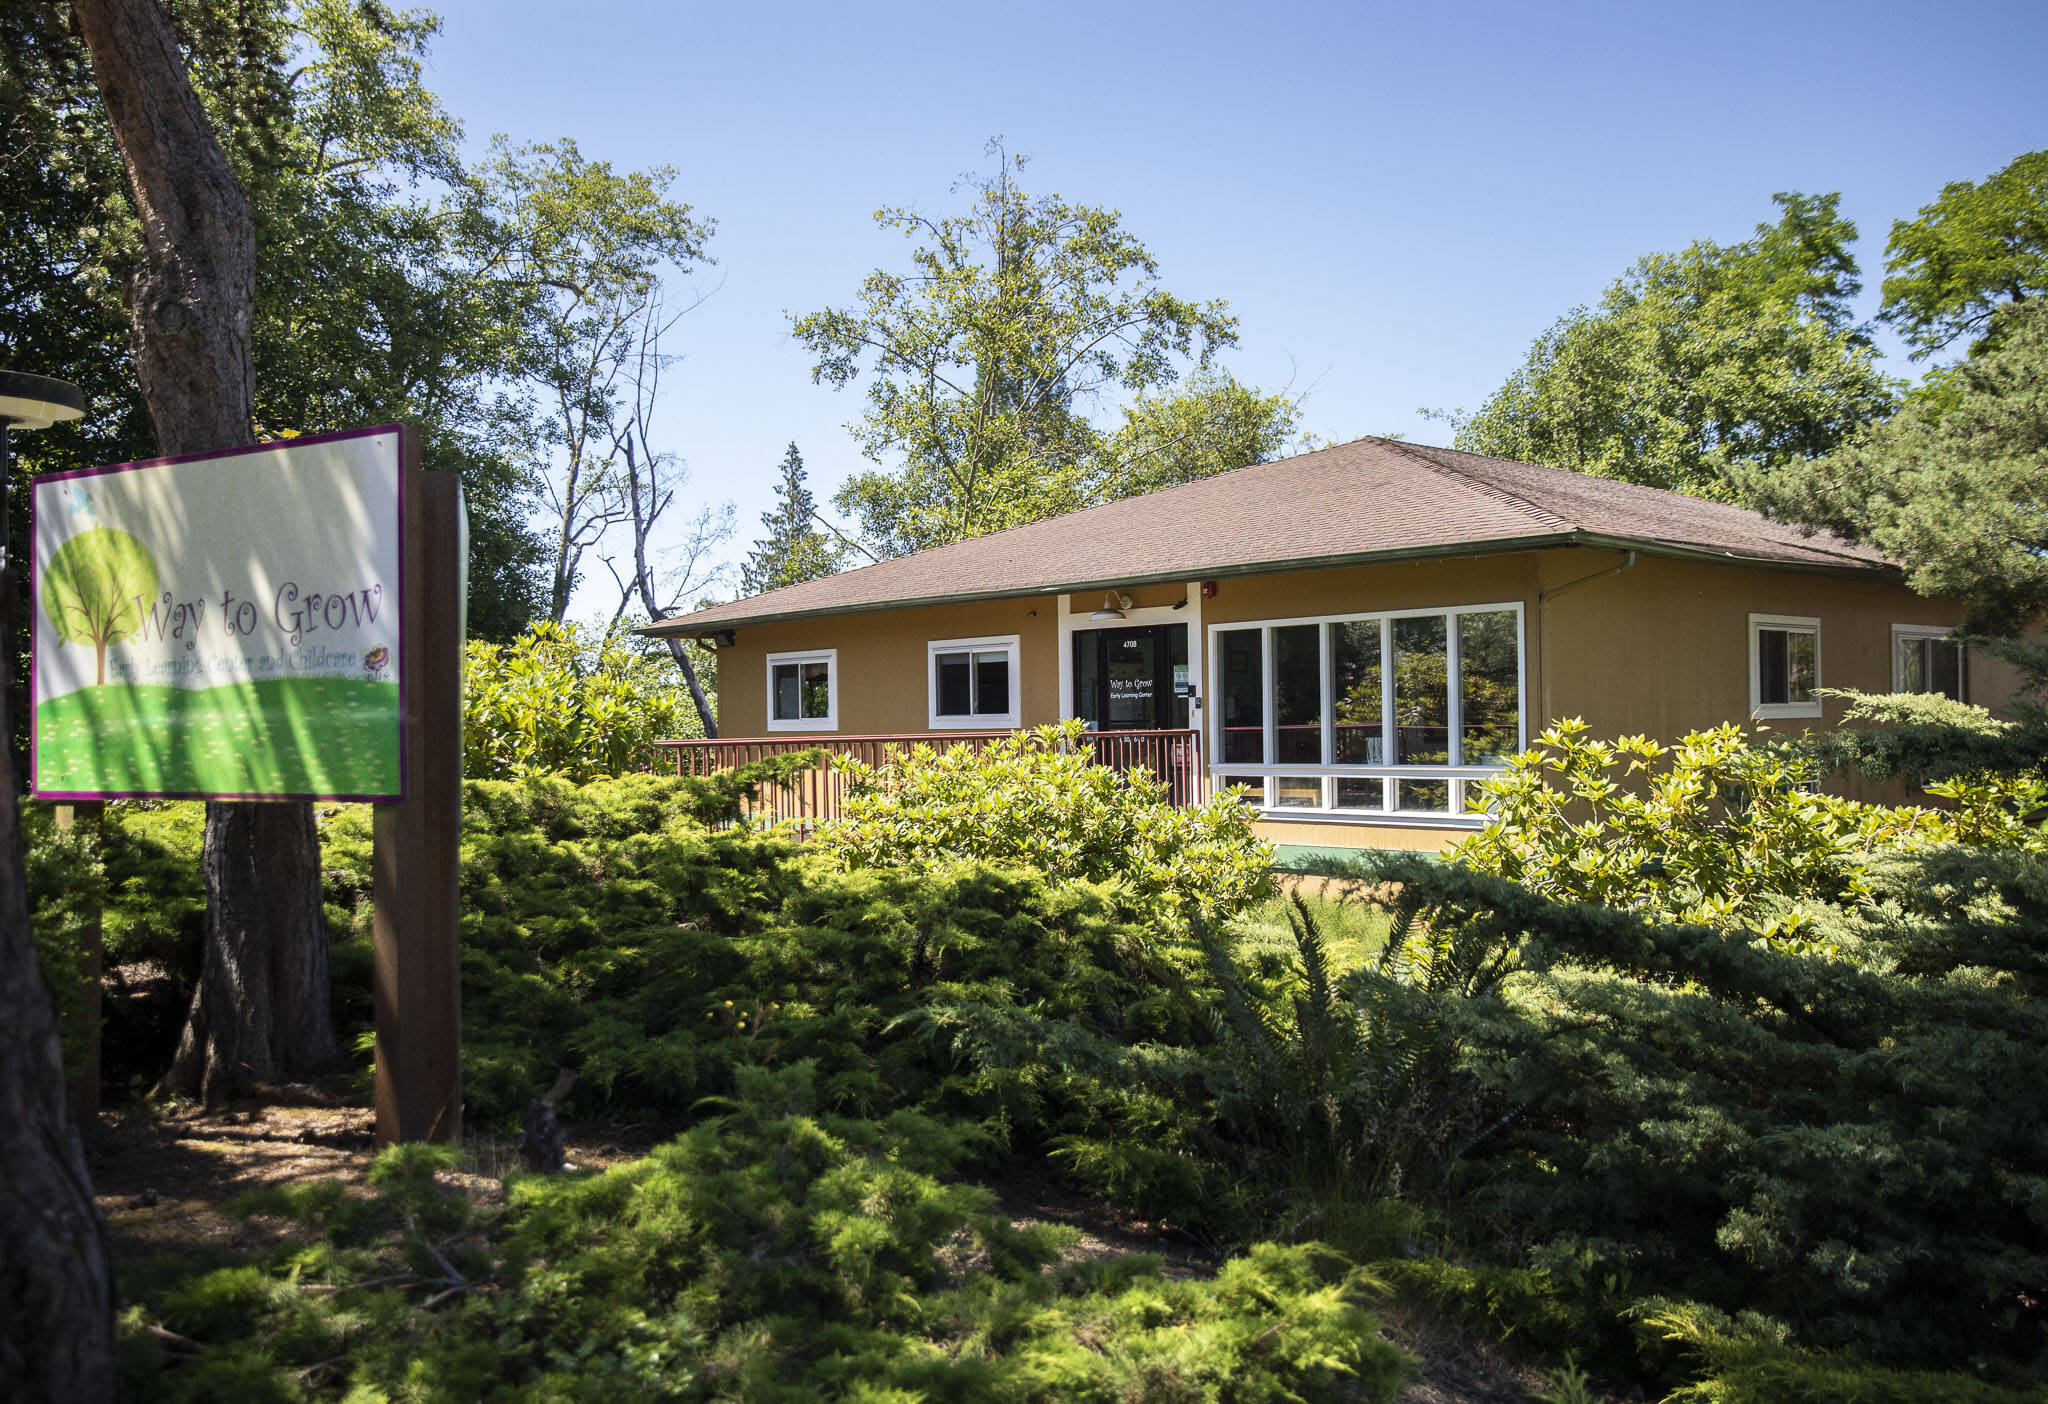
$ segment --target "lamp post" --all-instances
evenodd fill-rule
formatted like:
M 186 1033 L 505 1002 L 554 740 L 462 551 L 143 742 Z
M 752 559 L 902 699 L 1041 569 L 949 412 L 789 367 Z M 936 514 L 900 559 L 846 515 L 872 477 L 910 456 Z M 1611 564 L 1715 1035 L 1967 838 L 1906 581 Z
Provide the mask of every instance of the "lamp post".
M 69 382 L 28 373 L 0 370 L 0 693 L 11 692 L 13 626 L 16 616 L 13 562 L 7 549 L 10 539 L 11 457 L 9 441 L 12 432 L 38 430 L 82 417 L 86 406 L 81 389 Z M 73 1117 L 84 1130 L 96 1123 L 100 1074 L 99 1035 L 103 950 L 98 912 L 94 912 L 81 936 L 80 975 L 84 997 L 80 1014 L 84 1057 L 68 1084 Z M 55 818 L 66 829 L 99 806 L 61 805 Z M 0 745 L 12 749 L 12 734 L 0 734 Z M 13 783 L 21 787 L 27 778 L 16 772 Z

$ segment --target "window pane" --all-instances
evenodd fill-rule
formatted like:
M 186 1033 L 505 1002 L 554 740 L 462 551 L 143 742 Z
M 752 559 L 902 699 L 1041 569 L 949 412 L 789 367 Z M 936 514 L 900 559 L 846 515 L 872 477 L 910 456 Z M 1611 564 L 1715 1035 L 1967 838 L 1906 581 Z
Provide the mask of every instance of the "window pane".
M 1385 764 L 1381 680 L 1382 624 L 1377 620 L 1336 623 L 1329 626 L 1333 662 L 1334 760 L 1339 764 Z
M 949 652 L 936 655 L 934 661 L 936 681 L 937 711 L 940 716 L 968 716 L 972 713 L 970 655 L 965 652 Z
M 1960 644 L 1952 640 L 1930 639 L 1928 643 L 1929 661 L 1929 690 L 1959 701 L 1963 700 L 1962 673 L 1962 652 Z
M 1322 734 L 1319 629 L 1315 624 L 1277 628 L 1273 632 L 1275 730 L 1276 760 L 1281 763 L 1322 764 Z
M 1457 615 L 1459 631 L 1462 765 L 1502 764 L 1518 749 L 1520 709 L 1517 616 L 1512 610 Z
M 773 719 L 781 721 L 801 719 L 799 696 L 798 666 L 794 664 L 777 664 L 772 668 L 773 688 Z
M 1264 711 L 1261 631 L 1256 629 L 1224 631 L 1219 636 L 1221 642 L 1223 757 L 1224 762 L 1259 763 L 1264 761 Z
M 1335 809 L 1383 809 L 1383 781 L 1377 778 L 1340 777 L 1335 780 Z
M 1758 698 L 1761 705 L 1782 705 L 1788 700 L 1788 634 L 1783 630 L 1759 629 L 1757 635 Z
M 1009 653 L 1005 651 L 978 652 L 974 657 L 975 683 L 975 710 L 977 714 L 999 716 L 1007 714 L 1010 709 Z
M 1098 707 L 1098 689 L 1100 677 L 1101 650 L 1097 633 L 1091 632 L 1077 632 L 1074 636 L 1075 662 L 1075 712 L 1089 731 L 1101 729 L 1102 721 Z
M 1428 781 L 1401 780 L 1395 783 L 1397 792 L 1396 809 L 1413 812 L 1446 813 L 1449 809 L 1449 782 L 1436 780 Z
M 1249 793 L 1242 797 L 1244 802 L 1256 806 L 1262 806 L 1265 781 L 1261 776 L 1225 776 L 1218 779 L 1219 792 L 1239 786 L 1248 787 Z
M 1787 690 L 1788 700 L 1794 703 L 1812 703 L 1813 691 L 1817 683 L 1816 672 L 1817 636 L 1810 631 L 1791 631 L 1787 636 L 1788 677 Z
M 1448 764 L 1448 665 L 1446 616 L 1404 617 L 1393 621 L 1396 739 L 1398 764 Z
M 1898 690 L 1905 693 L 1919 693 L 1929 691 L 1927 659 L 1929 639 L 1921 636 L 1901 636 L 1895 642 L 1897 657 Z
M 830 715 L 830 696 L 829 665 L 821 661 L 800 664 L 802 687 L 802 718 L 807 719 L 824 719 Z
M 1293 807 L 1320 808 L 1322 804 L 1322 787 L 1320 777 L 1275 777 L 1272 783 L 1275 791 L 1274 807 Z

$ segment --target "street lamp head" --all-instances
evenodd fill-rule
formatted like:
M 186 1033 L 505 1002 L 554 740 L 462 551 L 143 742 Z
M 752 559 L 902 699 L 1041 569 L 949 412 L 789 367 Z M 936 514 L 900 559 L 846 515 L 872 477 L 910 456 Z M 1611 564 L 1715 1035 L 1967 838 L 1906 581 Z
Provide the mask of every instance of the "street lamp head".
M 76 385 L 57 379 L 21 372 L 0 370 L 0 430 L 30 430 L 47 428 L 54 423 L 81 418 L 85 409 L 84 395 Z

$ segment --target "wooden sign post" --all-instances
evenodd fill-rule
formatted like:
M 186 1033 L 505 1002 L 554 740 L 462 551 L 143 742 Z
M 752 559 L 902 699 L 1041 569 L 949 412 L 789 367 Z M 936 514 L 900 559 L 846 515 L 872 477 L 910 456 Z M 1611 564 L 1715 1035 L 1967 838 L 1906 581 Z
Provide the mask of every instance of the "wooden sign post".
M 373 871 L 376 1142 L 458 1141 L 461 1133 L 459 914 L 458 879 L 462 763 L 461 696 L 467 544 L 460 481 L 454 474 L 421 471 L 416 436 L 409 429 L 403 437 L 404 509 L 401 566 L 404 576 L 400 678 L 406 799 L 375 805 Z

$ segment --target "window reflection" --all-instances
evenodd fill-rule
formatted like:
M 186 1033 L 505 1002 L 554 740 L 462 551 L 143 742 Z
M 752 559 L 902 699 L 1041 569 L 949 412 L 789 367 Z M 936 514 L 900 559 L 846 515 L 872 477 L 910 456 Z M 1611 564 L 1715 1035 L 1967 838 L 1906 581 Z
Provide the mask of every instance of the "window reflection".
M 1502 764 L 1519 749 L 1519 667 L 1516 616 L 1511 610 L 1459 614 L 1459 668 L 1461 715 L 1461 765 Z
M 1449 762 L 1448 707 L 1448 633 L 1445 615 L 1398 617 L 1393 624 L 1397 764 L 1443 764 Z
M 1382 622 L 1376 619 L 1335 623 L 1329 626 L 1333 666 L 1334 757 L 1336 764 L 1385 764 L 1381 676 Z

